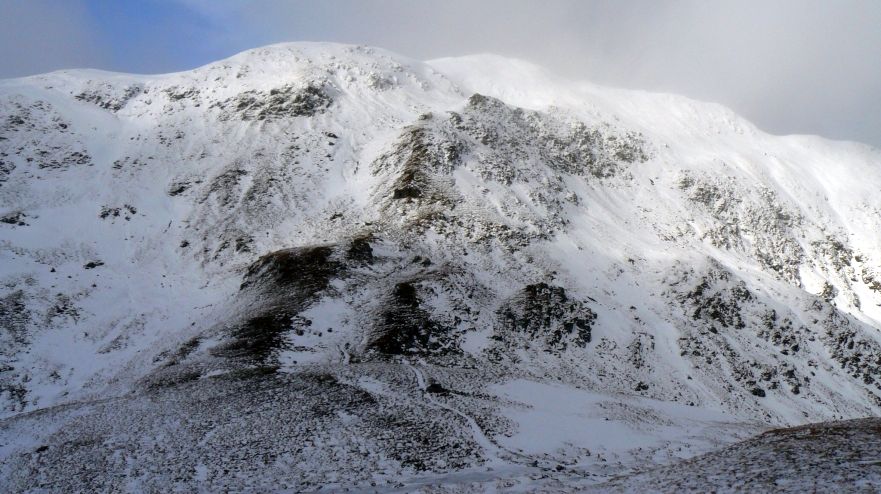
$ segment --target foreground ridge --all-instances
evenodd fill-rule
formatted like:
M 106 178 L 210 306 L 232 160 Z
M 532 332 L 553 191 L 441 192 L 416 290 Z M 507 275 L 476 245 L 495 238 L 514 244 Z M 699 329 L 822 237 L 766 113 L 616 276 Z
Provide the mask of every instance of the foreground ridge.
M 873 491 L 881 484 L 881 467 L 879 446 L 881 435 L 881 419 L 872 418 L 837 422 L 819 423 L 784 429 L 775 429 L 754 438 L 699 457 L 644 473 L 634 475 L 599 486 L 598 490 L 627 492 L 651 490 L 657 492 L 705 492 L 708 488 L 720 492 L 768 491 L 787 492 L 854 490 Z

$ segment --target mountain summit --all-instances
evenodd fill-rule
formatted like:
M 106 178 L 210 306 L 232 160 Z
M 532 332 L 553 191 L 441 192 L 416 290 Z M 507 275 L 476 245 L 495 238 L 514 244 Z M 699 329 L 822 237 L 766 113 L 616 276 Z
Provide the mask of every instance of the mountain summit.
M 0 482 L 15 491 L 60 490 L 414 490 L 433 485 L 454 489 L 588 487 L 615 476 L 705 453 L 771 428 L 880 415 L 881 405 L 881 152 L 867 146 L 804 136 L 769 136 L 723 107 L 669 95 L 611 89 L 559 79 L 526 62 L 487 55 L 416 62 L 376 48 L 296 42 L 256 49 L 188 72 L 150 76 L 74 70 L 0 82 L 0 281 Z

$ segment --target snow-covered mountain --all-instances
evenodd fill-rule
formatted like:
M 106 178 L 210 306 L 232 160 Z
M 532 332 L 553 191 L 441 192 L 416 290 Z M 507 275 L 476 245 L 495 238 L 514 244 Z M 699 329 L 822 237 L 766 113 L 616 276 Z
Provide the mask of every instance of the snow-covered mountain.
M 767 135 L 723 107 L 674 96 L 612 89 L 557 79 L 531 64 L 490 55 L 416 62 L 379 49 L 298 42 L 260 48 L 187 72 L 146 77 L 80 69 L 0 82 L 0 408 L 0 480 L 14 489 L 167 490 L 171 489 L 413 489 L 435 484 L 527 488 L 539 477 L 579 478 L 580 485 L 706 452 L 771 427 L 879 415 L 881 399 L 881 152 L 867 146 L 812 137 Z

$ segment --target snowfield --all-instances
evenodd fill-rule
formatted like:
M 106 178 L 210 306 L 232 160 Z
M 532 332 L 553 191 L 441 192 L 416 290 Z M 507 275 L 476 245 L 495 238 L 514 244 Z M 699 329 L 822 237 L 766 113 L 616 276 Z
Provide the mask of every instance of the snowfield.
M 143 76 L 78 69 L 0 82 L 0 483 L 9 492 L 80 491 L 364 491 L 369 492 L 783 490 L 879 490 L 878 430 L 873 421 L 802 425 L 879 416 L 881 407 L 881 151 L 811 136 L 769 136 L 723 107 L 671 95 L 619 90 L 562 80 L 526 62 L 485 55 L 417 62 L 376 48 L 297 42 L 256 49 L 185 73 Z

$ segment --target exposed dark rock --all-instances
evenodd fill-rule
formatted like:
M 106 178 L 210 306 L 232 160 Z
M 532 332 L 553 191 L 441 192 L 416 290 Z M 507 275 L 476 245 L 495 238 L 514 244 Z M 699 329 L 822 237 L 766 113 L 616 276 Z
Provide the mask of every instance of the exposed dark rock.
M 0 223 L 2 223 L 17 226 L 28 226 L 28 223 L 25 222 L 27 215 L 20 211 L 9 213 L 0 217 Z
M 802 342 L 803 336 L 807 332 L 807 328 L 803 326 L 795 327 L 791 318 L 789 317 L 778 318 L 776 311 L 772 309 L 764 313 L 762 317 L 763 328 L 759 330 L 758 335 L 762 338 L 772 343 L 779 348 L 784 355 L 795 354 L 800 350 Z
M 143 89 L 142 85 L 135 84 L 122 87 L 106 83 L 95 85 L 95 86 L 80 93 L 75 96 L 76 99 L 82 101 L 94 104 L 102 108 L 113 112 L 117 112 L 123 108 L 129 101 L 141 93 Z
M 437 193 L 433 185 L 437 176 L 448 175 L 458 164 L 460 150 L 458 145 L 454 142 L 435 139 L 425 127 L 413 126 L 405 132 L 396 148 L 391 154 L 383 156 L 380 160 L 390 161 L 393 165 L 378 165 L 383 167 L 394 166 L 395 161 L 399 161 L 397 175 L 392 186 L 392 199 L 424 199 L 434 202 L 443 201 L 443 197 Z
M 436 382 L 432 382 L 425 388 L 425 392 L 433 394 L 448 394 L 450 391 L 438 383 Z
M 196 98 L 199 94 L 199 90 L 195 88 L 183 88 L 175 86 L 170 88 L 165 89 L 164 91 L 168 96 L 170 101 L 174 102 L 179 101 L 185 99 L 192 99 Z
M 168 194 L 171 196 L 177 196 L 181 194 L 187 190 L 191 187 L 190 183 L 186 181 L 178 181 L 171 184 L 168 189 Z
M 17 290 L 0 297 L 0 328 L 0 338 L 5 341 L 11 350 L 12 343 L 19 344 L 24 344 L 27 340 L 27 325 L 32 316 L 28 307 L 25 293 L 21 290 Z M 5 353 L 1 349 L 0 354 Z
M 119 207 L 102 206 L 99 216 L 101 219 L 116 218 L 120 217 L 122 215 L 125 220 L 130 220 L 132 216 L 137 213 L 137 209 L 133 206 L 126 204 L 125 206 Z
M 372 237 L 371 235 L 364 235 L 352 239 L 346 252 L 346 260 L 364 264 L 370 264 L 373 260 L 373 250 L 370 244 Z
M 210 198 L 214 198 L 218 201 L 219 205 L 226 207 L 231 205 L 238 200 L 239 196 L 236 190 L 242 178 L 250 173 L 246 170 L 238 167 L 234 164 L 233 166 L 219 174 L 211 180 L 206 193 L 202 201 L 206 201 Z
M 508 106 L 497 99 L 474 93 L 470 98 L 464 113 L 451 119 L 456 128 L 465 132 L 482 144 L 488 146 L 495 152 L 526 158 L 537 153 L 540 160 L 556 171 L 582 176 L 589 176 L 600 179 L 609 178 L 621 174 L 627 164 L 645 161 L 648 157 L 642 137 L 635 133 L 623 133 L 619 134 L 604 132 L 597 128 L 590 128 L 580 122 L 568 124 L 559 122 L 541 113 Z M 508 183 L 518 178 L 519 172 L 497 170 L 491 173 L 492 177 Z M 503 164 L 502 160 L 489 159 L 484 162 Z M 505 128 L 505 136 L 498 133 L 497 128 Z
M 36 153 L 36 162 L 39 169 L 49 169 L 64 170 L 76 165 L 91 165 L 91 157 L 84 150 L 76 150 L 65 154 L 55 153 L 48 150 L 38 150 Z
M 874 291 L 881 294 L 881 277 L 879 277 L 868 269 L 869 268 L 864 268 L 862 274 L 862 280 L 870 290 Z
M 831 284 L 827 280 L 824 284 L 819 296 L 827 302 L 831 302 L 838 294 L 838 290 Z
M 302 294 L 314 294 L 326 287 L 331 278 L 340 274 L 342 266 L 339 262 L 332 259 L 333 246 L 323 245 L 285 249 L 264 255 L 250 266 L 246 272 L 241 286 L 242 290 L 249 289 L 263 291 L 263 295 L 276 296 L 280 293 L 293 290 Z
M 310 117 L 323 112 L 331 105 L 333 101 L 324 83 L 314 82 L 301 86 L 291 84 L 265 91 L 246 91 L 235 97 L 214 105 L 226 111 L 220 119 L 227 119 L 234 114 L 243 120 L 269 121 L 286 118 L 303 117 Z
M 583 301 L 568 298 L 564 288 L 543 283 L 524 286 L 522 291 L 504 304 L 497 312 L 497 323 L 494 329 L 494 338 L 509 345 L 522 346 L 527 342 L 536 343 L 548 351 L 561 351 L 570 346 L 583 347 L 591 341 L 591 329 L 597 316 Z
M 449 330 L 432 319 L 430 313 L 422 308 L 416 284 L 409 282 L 403 282 L 396 285 L 385 302 L 373 331 L 373 335 L 367 348 L 389 355 L 423 354 L 450 350 L 445 338 Z
M 230 340 L 212 349 L 211 353 L 216 356 L 260 363 L 269 363 L 274 352 L 282 347 L 285 334 L 292 329 L 294 320 L 328 285 L 331 279 L 341 274 L 344 266 L 333 258 L 334 250 L 332 246 L 313 246 L 281 250 L 263 256 L 248 268 L 241 286 L 244 318 L 229 329 Z
M 839 240 L 831 236 L 827 236 L 826 240 L 812 242 L 811 245 L 818 257 L 827 259 L 836 271 L 841 271 L 848 267 L 850 267 L 854 259 L 854 252 Z
M 745 327 L 743 305 L 754 298 L 742 280 L 732 280 L 732 274 L 713 261 L 711 268 L 704 273 L 695 284 L 684 293 L 680 292 L 674 295 L 695 321 L 703 321 L 707 329 L 714 333 L 727 328 L 741 329 Z
M 799 283 L 798 269 L 805 255 L 801 245 L 794 236 L 793 230 L 802 224 L 802 218 L 791 211 L 771 189 L 745 190 L 738 186 L 738 179 L 731 177 L 700 177 L 685 173 L 679 179 L 678 184 L 690 201 L 701 206 L 716 224 L 702 235 L 715 246 L 731 250 L 744 250 L 755 258 L 765 268 L 787 281 L 795 284 Z M 745 238 L 752 239 L 748 244 L 743 243 Z
M 9 176 L 16 168 L 15 164 L 10 161 L 0 159 L 0 184 L 1 184 L 7 181 Z M 3 153 L 0 153 L 1 157 Z
M 881 391 L 881 345 L 872 339 L 865 336 L 853 326 L 858 324 L 849 316 L 832 306 L 817 300 L 815 304 L 815 308 L 823 318 L 822 324 L 826 332 L 823 339 L 830 352 L 832 357 L 848 374 Z

